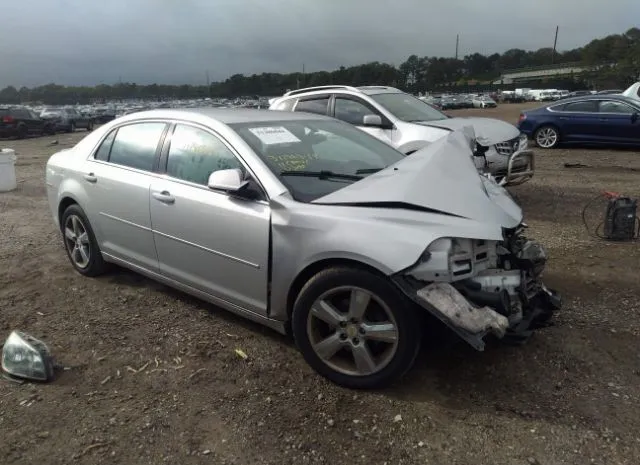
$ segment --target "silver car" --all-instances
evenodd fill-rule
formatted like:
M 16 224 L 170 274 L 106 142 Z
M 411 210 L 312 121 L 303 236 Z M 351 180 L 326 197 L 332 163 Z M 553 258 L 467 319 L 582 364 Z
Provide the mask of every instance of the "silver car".
M 451 131 L 467 126 L 473 126 L 478 145 L 476 151 L 476 165 L 481 172 L 487 172 L 503 186 L 522 184 L 532 178 L 535 170 L 533 153 L 528 147 L 527 137 L 513 125 L 497 119 L 478 117 L 449 117 L 422 100 L 393 87 L 383 86 L 365 86 L 357 87 L 334 85 L 293 90 L 280 97 L 271 100 L 270 110 L 305 112 L 328 115 L 352 124 L 397 148 L 405 154 L 410 154 L 443 137 Z
M 540 245 L 523 237 L 522 212 L 501 186 L 477 173 L 470 156 L 474 138 L 472 131 L 456 131 L 409 157 L 351 125 L 327 117 L 275 111 L 206 109 L 198 110 L 154 110 L 121 117 L 95 130 L 72 148 L 54 154 L 47 163 L 46 182 L 52 217 L 60 230 L 71 264 L 83 275 L 96 276 L 107 270 L 107 263 L 121 265 L 287 334 L 290 330 L 306 361 L 320 374 L 343 386 L 368 389 L 391 382 L 409 370 L 419 352 L 423 321 L 434 326 L 439 320 L 476 349 L 483 350 L 485 335 L 525 339 L 531 327 L 547 320 L 559 305 L 558 296 L 539 281 L 547 257 Z

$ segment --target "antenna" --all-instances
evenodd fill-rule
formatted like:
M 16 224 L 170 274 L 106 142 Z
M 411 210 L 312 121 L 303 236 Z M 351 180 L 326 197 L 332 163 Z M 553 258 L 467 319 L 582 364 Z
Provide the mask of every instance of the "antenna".
M 554 64 L 556 52 L 558 36 L 559 26 L 556 26 L 555 36 L 552 54 L 551 60 L 551 64 Z

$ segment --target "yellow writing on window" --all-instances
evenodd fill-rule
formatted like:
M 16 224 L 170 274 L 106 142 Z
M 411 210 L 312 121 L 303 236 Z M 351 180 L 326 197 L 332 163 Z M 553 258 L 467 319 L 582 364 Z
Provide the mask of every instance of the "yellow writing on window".
M 305 169 L 311 161 L 318 159 L 317 154 L 283 154 L 279 155 L 270 155 L 269 160 L 282 170 L 285 171 L 299 171 Z

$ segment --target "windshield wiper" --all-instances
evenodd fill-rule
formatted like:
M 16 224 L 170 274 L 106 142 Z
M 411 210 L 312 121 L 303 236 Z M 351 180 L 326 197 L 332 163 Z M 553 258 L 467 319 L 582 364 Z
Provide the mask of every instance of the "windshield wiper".
M 280 176 L 294 176 L 311 177 L 315 177 L 324 180 L 331 178 L 344 179 L 357 181 L 362 179 L 362 176 L 355 174 L 336 173 L 328 170 L 315 171 L 293 170 L 288 171 L 284 171 L 280 172 Z
M 370 174 L 378 172 L 382 170 L 384 168 L 366 168 L 364 169 L 360 169 L 356 170 L 356 175 L 363 174 Z

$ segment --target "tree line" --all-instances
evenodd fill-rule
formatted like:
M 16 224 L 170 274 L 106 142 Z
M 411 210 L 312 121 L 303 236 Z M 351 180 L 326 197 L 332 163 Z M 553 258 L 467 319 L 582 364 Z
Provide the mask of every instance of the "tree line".
M 551 80 L 542 85 L 560 84 L 564 88 L 624 88 L 640 79 L 640 28 L 633 28 L 622 34 L 616 34 L 593 40 L 585 46 L 567 51 L 554 53 L 552 48 L 542 48 L 535 51 L 511 49 L 501 54 L 483 55 L 479 53 L 470 54 L 461 59 L 412 55 L 398 67 L 386 63 L 374 62 L 327 71 L 304 73 L 266 73 L 249 75 L 235 74 L 221 82 L 215 82 L 208 86 L 119 83 L 114 85 L 82 86 L 65 86 L 52 84 L 31 88 L 23 87 L 18 89 L 12 86 L 0 90 L 0 103 L 8 104 L 30 102 L 42 102 L 46 104 L 71 104 L 123 99 L 177 99 L 217 97 L 277 96 L 288 90 L 304 86 L 339 84 L 352 85 L 390 85 L 415 93 L 419 92 L 458 89 L 462 91 L 476 87 L 486 89 L 507 70 L 564 63 L 575 63 L 594 67 L 593 71 L 580 74 L 575 79 Z M 510 86 L 500 85 L 504 90 Z

